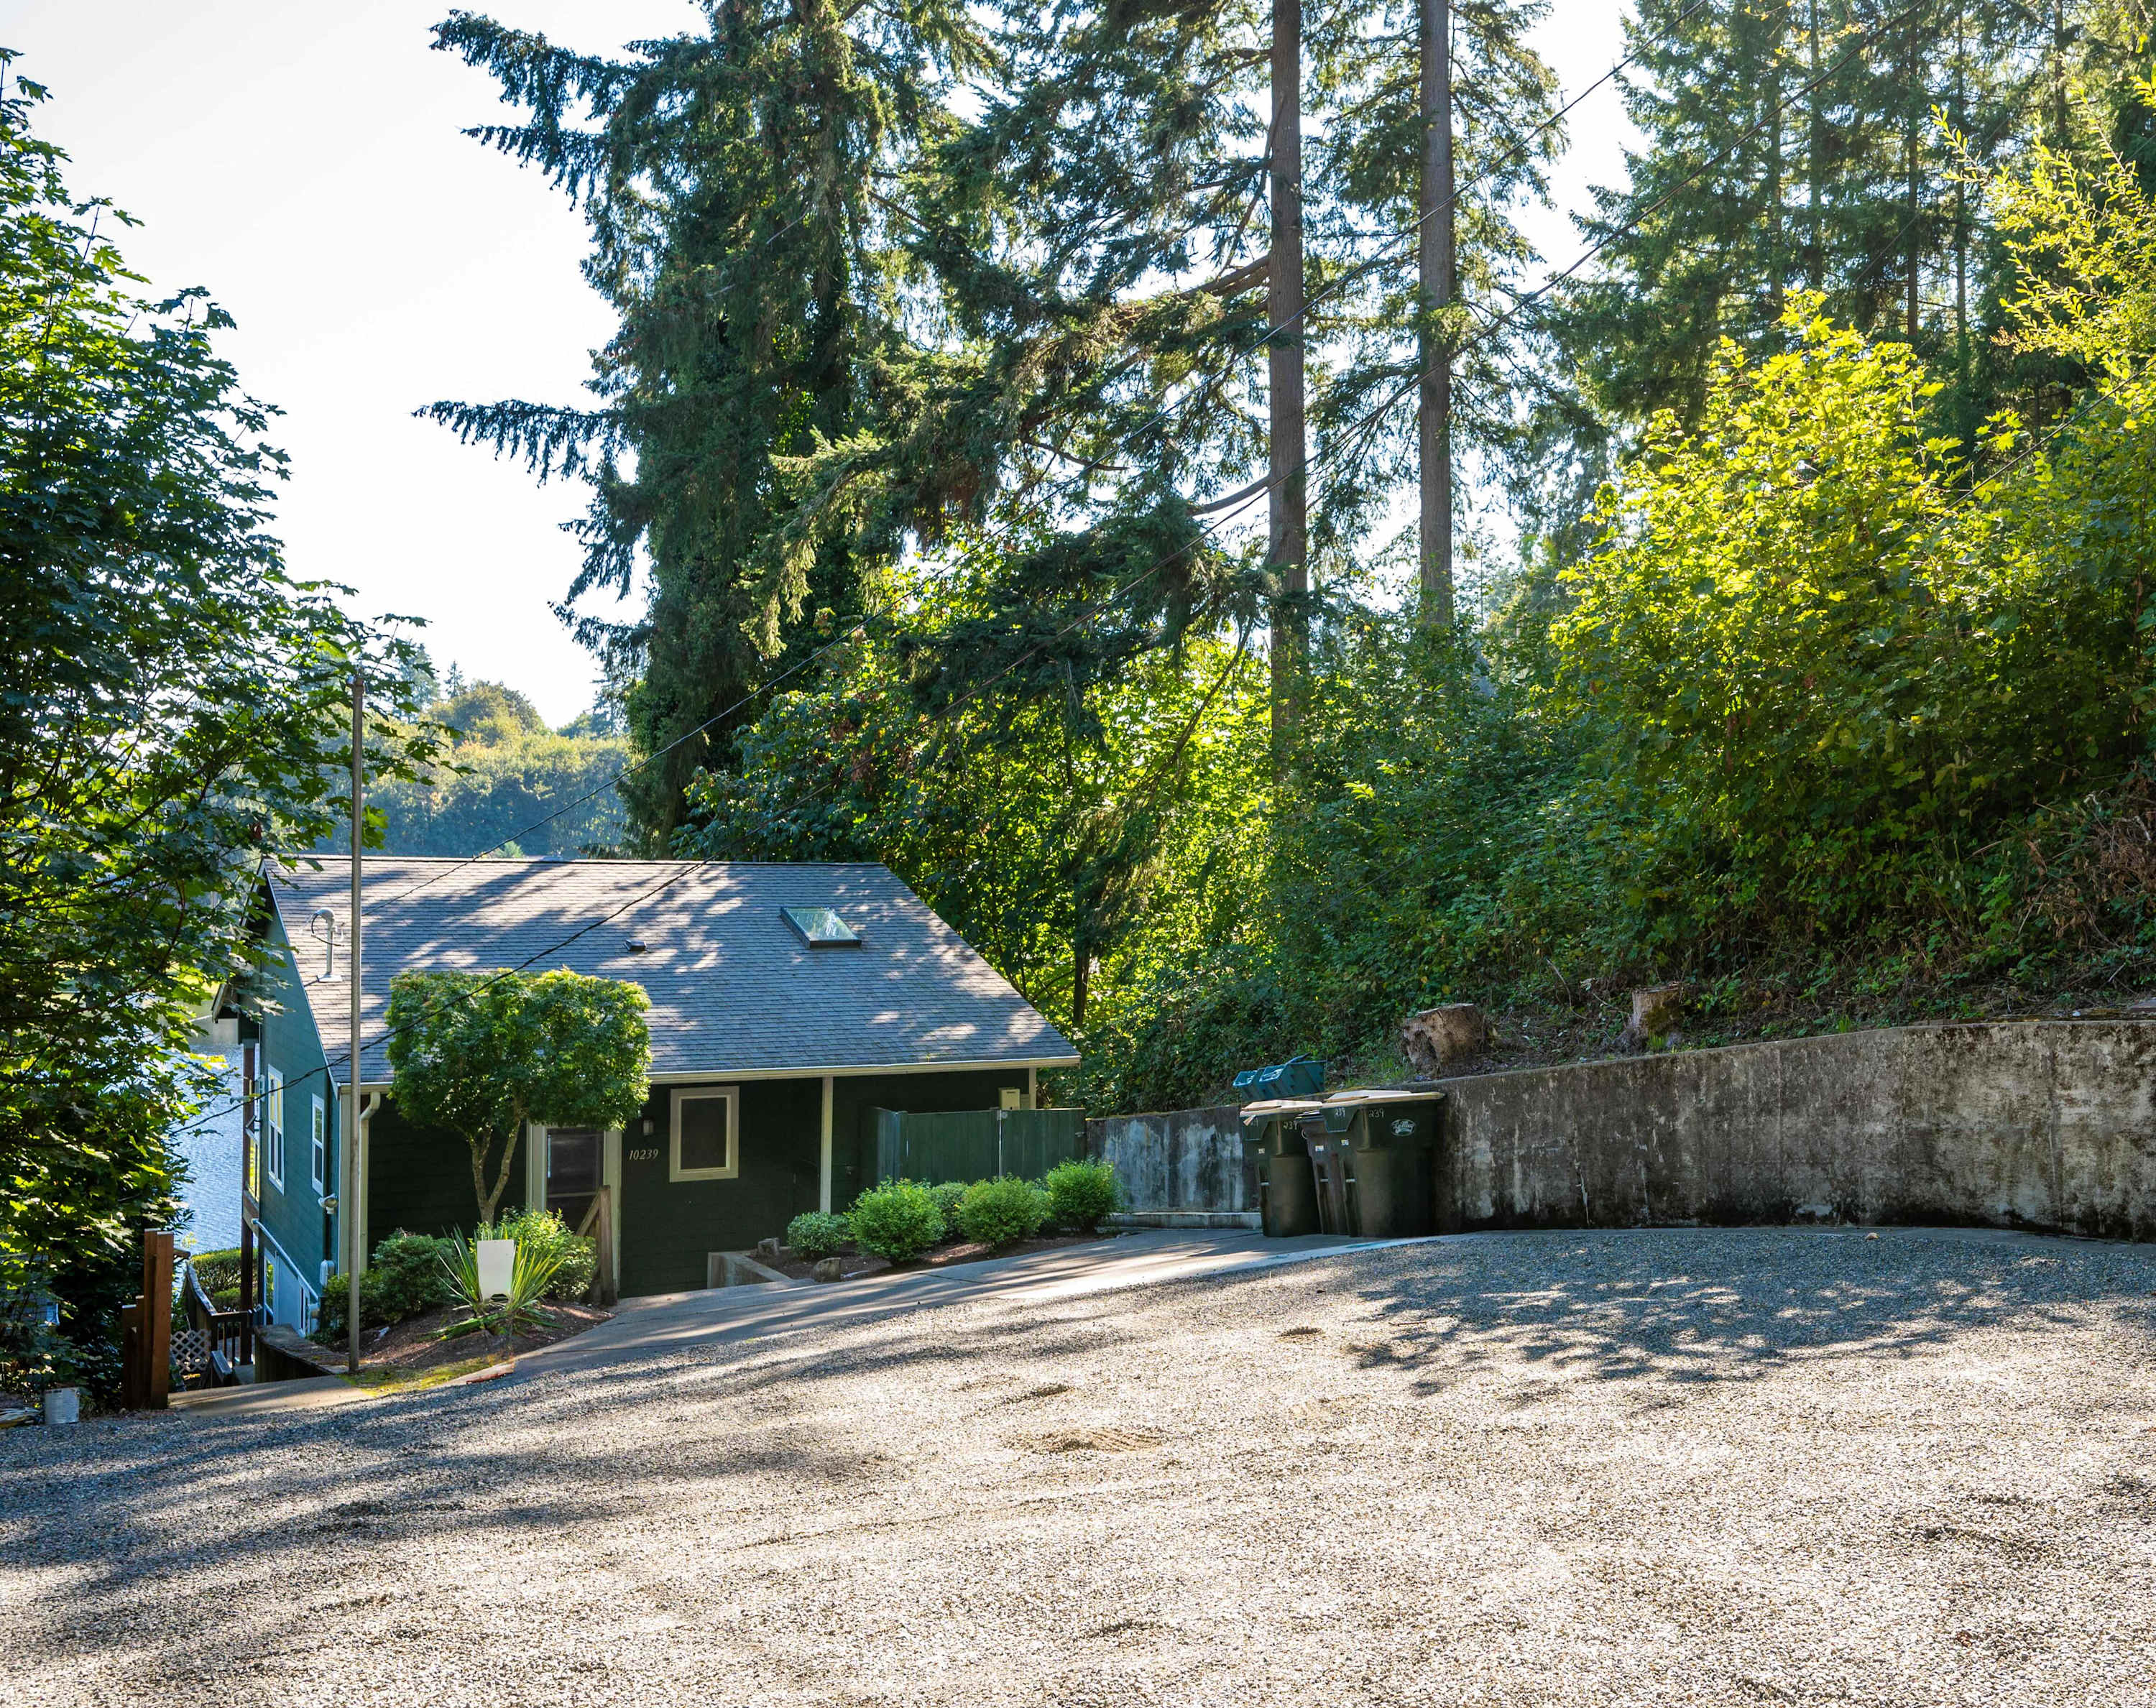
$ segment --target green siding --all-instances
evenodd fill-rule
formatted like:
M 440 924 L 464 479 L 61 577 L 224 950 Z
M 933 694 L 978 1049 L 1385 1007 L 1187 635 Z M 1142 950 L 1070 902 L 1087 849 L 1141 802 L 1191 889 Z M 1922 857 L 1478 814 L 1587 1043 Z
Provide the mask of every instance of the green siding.
M 822 1085 L 819 1077 L 736 1081 L 716 1075 L 708 1085 L 734 1085 L 738 1091 L 738 1175 L 732 1180 L 670 1180 L 671 1094 L 698 1086 L 654 1085 L 641 1119 L 630 1124 L 621 1138 L 620 1289 L 624 1296 L 701 1289 L 706 1285 L 709 1253 L 749 1249 L 762 1238 L 781 1235 L 793 1214 L 818 1207 L 819 1182 Z M 471 1227 L 476 1214 L 467 1149 L 456 1136 L 411 1125 L 387 1100 L 369 1122 L 370 1187 L 368 1239 L 372 1245 L 398 1228 L 432 1234 Z M 842 1211 L 874 1174 L 874 1109 L 920 1112 L 993 1109 L 1001 1090 L 1025 1089 L 1024 1069 L 834 1078 L 833 1205 Z M 522 1205 L 526 1169 L 521 1151 L 502 1201 L 506 1208 Z
M 296 1278 L 311 1295 L 319 1289 L 321 1261 L 336 1252 L 333 1218 L 326 1212 L 311 1177 L 311 1100 L 319 1096 L 324 1103 L 327 1137 L 324 1192 L 336 1193 L 340 1105 L 311 1008 L 311 993 L 303 982 L 289 941 L 274 914 L 269 923 L 270 939 L 279 952 L 259 1022 L 260 1065 L 278 1069 L 284 1079 L 285 1172 L 282 1187 L 272 1183 L 268 1170 L 266 1105 L 257 1121 L 257 1172 L 260 1225 L 301 1272 Z M 280 1290 L 278 1303 L 280 1321 L 297 1320 L 290 1302 Z M 344 986 L 329 987 L 341 998 Z
M 398 1230 L 438 1235 L 461 1230 L 468 1234 L 478 1222 L 478 1201 L 472 1179 L 470 1148 L 455 1132 L 413 1124 L 397 1110 L 393 1097 L 386 1100 L 367 1122 L 368 1160 L 367 1238 L 370 1250 L 390 1234 Z M 519 1138 L 497 1214 L 523 1208 L 526 1198 L 526 1143 Z
M 675 1182 L 670 1178 L 671 1097 L 674 1091 L 700 1087 L 656 1086 L 644 1111 L 649 1136 L 625 1132 L 623 1143 L 621 1291 L 629 1295 L 701 1289 L 706 1284 L 710 1252 L 746 1249 L 763 1238 L 781 1234 L 793 1215 L 817 1207 L 819 1184 L 821 1101 L 820 1079 L 739 1081 L 737 1178 Z

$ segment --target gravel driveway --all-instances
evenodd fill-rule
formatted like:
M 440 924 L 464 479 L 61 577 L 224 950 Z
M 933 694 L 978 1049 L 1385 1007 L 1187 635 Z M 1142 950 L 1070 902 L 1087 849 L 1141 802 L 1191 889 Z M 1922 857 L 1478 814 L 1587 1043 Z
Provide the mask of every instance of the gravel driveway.
M 617 1369 L 217 1425 L 168 1417 L 0 1435 L 0 1700 L 10 1704 L 133 1703 L 161 1694 L 220 1704 L 824 1704 L 2156 1703 L 2156 1249 L 1953 1232 L 1761 1231 L 1494 1235 L 1337 1255 L 1279 1269 L 1040 1304 L 997 1300 L 637 1359 Z

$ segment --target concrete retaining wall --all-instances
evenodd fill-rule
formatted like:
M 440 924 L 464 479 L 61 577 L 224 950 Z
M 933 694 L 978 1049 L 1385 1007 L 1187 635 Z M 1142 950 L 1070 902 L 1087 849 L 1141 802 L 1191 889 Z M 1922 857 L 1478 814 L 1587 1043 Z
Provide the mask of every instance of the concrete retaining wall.
M 1155 1218 L 1173 1213 L 1255 1214 L 1257 1208 L 1254 1162 L 1245 1157 L 1239 1107 L 1224 1106 L 1094 1120 L 1086 1123 L 1087 1154 L 1111 1162 L 1126 1193 L 1127 1209 L 1139 1217 Z
M 1953 1223 L 2046 1228 L 2109 1237 L 2156 1239 L 2156 1024 L 2108 1020 L 1891 1028 L 1445 1081 L 1451 1225 L 1462 1228 L 1838 1221 Z
M 2156 1022 L 2086 1020 L 1890 1028 L 1449 1080 L 1438 1214 L 1448 1228 L 1845 1222 L 1962 1223 L 2047 1229 L 2104 1237 L 2156 1239 Z M 1237 1111 L 1222 1107 L 1089 1122 L 1091 1152 L 1113 1160 L 1139 1212 L 1255 1210 L 1254 1169 L 1244 1162 Z

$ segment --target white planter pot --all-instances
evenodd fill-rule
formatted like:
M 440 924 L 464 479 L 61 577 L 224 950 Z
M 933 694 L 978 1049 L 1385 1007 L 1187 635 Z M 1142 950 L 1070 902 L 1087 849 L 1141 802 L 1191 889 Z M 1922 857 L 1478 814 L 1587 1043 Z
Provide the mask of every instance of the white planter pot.
M 488 1239 L 476 1242 L 477 1268 L 480 1294 L 485 1300 L 509 1295 L 512 1286 L 516 1245 L 514 1240 Z

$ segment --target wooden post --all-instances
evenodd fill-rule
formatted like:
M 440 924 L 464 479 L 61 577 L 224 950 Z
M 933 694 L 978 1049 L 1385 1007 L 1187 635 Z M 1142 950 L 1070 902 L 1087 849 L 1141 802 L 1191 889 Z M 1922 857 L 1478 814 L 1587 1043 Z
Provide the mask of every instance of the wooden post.
M 119 1315 L 122 1361 L 121 1370 L 121 1404 L 124 1410 L 141 1409 L 143 1404 L 141 1309 L 139 1302 L 122 1306 Z
M 613 1199 L 615 1186 L 603 1181 L 593 1203 L 597 1212 L 593 1228 L 596 1264 L 594 1282 L 598 1304 L 603 1308 L 612 1308 L 618 1300 L 618 1280 L 614 1267 Z
M 171 1319 L 173 1288 L 173 1234 L 168 1230 L 146 1230 L 143 1236 L 142 1298 L 140 1309 L 138 1336 L 141 1404 L 151 1408 L 164 1408 L 170 1392 Z

